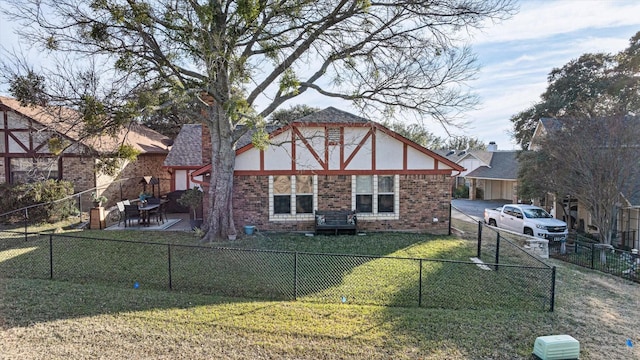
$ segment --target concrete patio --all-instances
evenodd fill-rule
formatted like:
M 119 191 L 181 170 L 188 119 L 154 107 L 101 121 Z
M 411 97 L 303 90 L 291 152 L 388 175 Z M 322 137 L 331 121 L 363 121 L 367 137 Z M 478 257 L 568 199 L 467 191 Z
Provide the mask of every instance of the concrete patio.
M 167 218 L 164 223 L 158 223 L 153 220 L 149 226 L 138 224 L 137 220 L 132 222 L 132 225 L 125 226 L 124 221 L 119 222 L 109 222 L 104 230 L 142 230 L 165 231 L 192 231 L 190 224 L 189 215 L 188 213 L 166 213 Z

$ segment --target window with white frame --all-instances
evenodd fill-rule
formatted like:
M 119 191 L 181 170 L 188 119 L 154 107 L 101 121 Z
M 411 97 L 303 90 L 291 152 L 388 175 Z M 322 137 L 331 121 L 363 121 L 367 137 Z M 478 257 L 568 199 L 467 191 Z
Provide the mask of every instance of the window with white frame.
M 10 182 L 14 184 L 19 183 L 26 183 L 36 181 L 41 181 L 47 179 L 58 179 L 59 172 L 58 169 L 58 161 L 54 158 L 10 158 Z
M 374 215 L 378 214 L 386 216 L 391 215 L 398 216 L 398 194 L 399 188 L 397 175 L 358 175 L 352 177 L 355 183 L 354 190 L 354 203 L 357 213 L 366 215 L 369 214 Z
M 283 175 L 273 176 L 273 204 L 274 214 L 291 214 L 291 196 L 292 192 L 291 185 L 291 180 L 290 176 Z
M 363 175 L 357 175 L 356 178 L 356 211 L 359 213 L 373 213 L 373 176 Z
M 309 175 L 296 175 L 295 188 L 296 210 L 297 214 L 309 213 L 313 213 L 313 176 Z
M 277 175 L 269 178 L 272 183 L 272 192 L 271 199 L 273 207 L 273 215 L 280 215 L 312 214 L 314 210 L 314 205 L 315 201 L 314 197 L 315 191 L 314 191 L 316 179 L 314 175 L 297 175 L 293 176 L 285 175 Z
M 378 194 L 377 192 L 378 202 L 377 206 L 378 210 L 378 213 L 393 213 L 394 211 L 395 198 L 394 175 L 385 175 L 383 176 L 378 176 Z

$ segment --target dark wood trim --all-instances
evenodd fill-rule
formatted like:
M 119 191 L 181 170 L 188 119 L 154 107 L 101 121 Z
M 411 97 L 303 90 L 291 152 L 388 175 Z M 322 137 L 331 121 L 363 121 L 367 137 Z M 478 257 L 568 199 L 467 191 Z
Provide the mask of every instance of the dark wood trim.
M 428 175 L 446 175 L 450 176 L 452 171 L 450 170 L 330 170 L 324 171 L 320 170 L 299 170 L 295 171 L 291 170 L 256 171 L 249 170 L 239 170 L 234 172 L 234 176 L 258 176 L 281 175 L 311 175 L 326 176 L 349 175 Z
M 367 133 L 361 140 L 357 146 L 355 147 L 353 151 L 348 157 L 341 168 L 342 169 L 346 169 L 346 168 L 350 163 L 358 152 L 363 148 L 367 140 L 371 137 L 372 141 L 371 143 L 373 148 L 374 146 L 375 148 L 375 143 L 374 139 L 375 139 L 373 132 L 373 129 L 370 129 Z M 343 143 L 343 148 L 344 146 L 344 141 Z M 373 155 L 372 158 L 374 158 Z

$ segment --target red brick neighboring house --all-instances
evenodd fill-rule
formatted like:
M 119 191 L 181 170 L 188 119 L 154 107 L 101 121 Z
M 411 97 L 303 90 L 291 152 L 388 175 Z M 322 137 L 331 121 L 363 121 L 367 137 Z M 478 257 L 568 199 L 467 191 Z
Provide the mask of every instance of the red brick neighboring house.
M 309 231 L 314 229 L 314 210 L 357 210 L 358 228 L 362 231 L 410 231 L 436 233 L 445 233 L 448 228 L 452 178 L 465 168 L 409 140 L 379 124 L 343 111 L 330 107 L 281 127 L 268 128 L 272 145 L 262 151 L 250 143 L 250 134 L 246 134 L 237 145 L 233 195 L 234 209 L 234 221 L 237 227 L 251 224 L 264 231 Z M 204 175 L 203 185 L 207 187 L 208 175 L 212 172 L 210 163 L 191 174 L 195 176 Z M 202 135 L 204 163 L 207 163 L 209 137 L 205 128 Z
M 75 192 L 79 192 L 100 186 L 98 193 L 107 197 L 109 206 L 123 198 L 137 198 L 143 187 L 141 183 L 144 175 L 166 180 L 159 185 L 165 188 L 156 190 L 166 192 L 170 189 L 169 174 L 162 168 L 162 164 L 169 151 L 170 139 L 146 127 L 139 125 L 133 125 L 128 129 L 121 130 L 115 138 L 106 135 L 89 139 L 80 139 L 81 127 L 74 121 L 78 119 L 78 114 L 72 110 L 56 107 L 22 106 L 15 98 L 0 97 L 0 183 L 14 183 L 26 181 L 31 177 L 61 179 L 73 182 Z M 95 172 L 97 154 L 108 154 L 116 149 L 117 145 L 122 143 L 130 145 L 141 153 L 136 161 L 123 163 L 119 172 L 115 177 Z M 58 158 L 50 148 L 52 137 L 66 143 L 79 142 L 66 150 Z M 88 196 L 83 198 L 83 208 L 88 208 L 90 200 Z M 112 182 L 120 179 L 130 179 L 117 183 Z

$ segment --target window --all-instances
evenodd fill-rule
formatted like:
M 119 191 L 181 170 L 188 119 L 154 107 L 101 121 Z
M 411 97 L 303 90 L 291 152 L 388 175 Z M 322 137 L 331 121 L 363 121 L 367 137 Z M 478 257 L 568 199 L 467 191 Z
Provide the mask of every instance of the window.
M 54 158 L 10 158 L 10 183 L 25 183 L 50 179 L 58 179 L 58 161 Z
M 313 213 L 313 177 L 309 175 L 296 175 L 296 189 L 295 193 L 296 205 L 296 213 Z
M 274 214 L 287 214 L 291 213 L 291 181 L 289 176 L 279 175 L 281 176 L 274 176 L 273 183 L 273 194 Z
M 356 176 L 356 211 L 359 213 L 373 213 L 373 176 Z
M 399 194 L 399 175 L 358 175 L 352 177 L 352 190 L 353 192 L 352 203 L 357 213 L 365 218 L 382 218 L 387 219 L 391 217 L 395 219 L 399 219 Z
M 273 215 L 280 215 L 313 214 L 315 203 L 315 192 L 314 190 L 317 179 L 312 175 L 298 175 L 294 176 L 284 175 L 278 175 L 270 178 L 273 184 L 273 190 L 271 199 L 273 206 Z
M 386 175 L 384 176 L 378 176 L 378 213 L 394 213 L 394 177 L 391 175 Z

